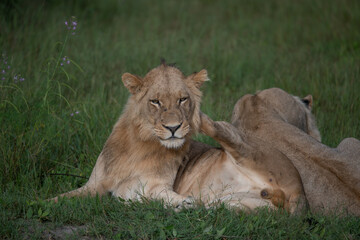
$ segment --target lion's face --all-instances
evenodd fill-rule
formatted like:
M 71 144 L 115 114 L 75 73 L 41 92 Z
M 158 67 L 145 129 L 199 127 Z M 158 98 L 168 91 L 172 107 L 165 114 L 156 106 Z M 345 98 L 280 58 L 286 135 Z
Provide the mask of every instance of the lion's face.
M 185 77 L 181 71 L 174 67 L 163 64 L 152 70 L 143 78 L 126 73 L 122 76 L 124 84 L 133 95 L 128 107 L 133 108 L 133 117 L 139 129 L 140 138 L 145 141 L 151 140 L 158 141 L 167 148 L 177 149 L 182 146 L 190 135 L 198 130 L 200 120 L 199 116 L 201 95 L 199 88 L 203 82 L 208 79 L 206 70 L 203 70 L 198 73 Z

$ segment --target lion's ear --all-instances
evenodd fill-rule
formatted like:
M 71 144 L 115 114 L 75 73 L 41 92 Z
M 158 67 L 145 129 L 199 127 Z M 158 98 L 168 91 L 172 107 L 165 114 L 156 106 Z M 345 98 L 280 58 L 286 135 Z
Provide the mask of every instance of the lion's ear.
M 313 99 L 312 95 L 308 95 L 302 99 L 302 101 L 309 109 L 310 111 L 312 108 L 313 103 Z
M 133 95 L 140 91 L 141 87 L 143 86 L 143 82 L 141 78 L 137 76 L 133 75 L 129 73 L 124 73 L 122 76 L 122 80 L 124 85 L 129 91 Z
M 204 69 L 197 73 L 195 73 L 193 74 L 188 77 L 187 77 L 186 81 L 191 84 L 195 85 L 198 88 L 200 88 L 205 81 L 209 81 L 208 74 L 207 75 L 207 70 Z

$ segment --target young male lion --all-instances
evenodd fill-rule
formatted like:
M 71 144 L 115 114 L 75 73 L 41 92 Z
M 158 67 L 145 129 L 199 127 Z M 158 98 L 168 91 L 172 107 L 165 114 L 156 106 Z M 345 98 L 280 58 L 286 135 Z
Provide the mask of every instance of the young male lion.
M 178 69 L 164 63 L 152 70 L 143 78 L 127 73 L 123 74 L 122 79 L 123 83 L 132 95 L 129 97 L 126 107 L 113 129 L 111 134 L 97 160 L 96 164 L 88 181 L 83 187 L 60 195 L 66 197 L 97 194 L 102 195 L 109 192 L 118 197 L 125 199 L 138 199 L 143 196 L 148 198 L 161 199 L 176 206 L 189 203 L 189 199 L 173 191 L 173 184 L 179 167 L 189 148 L 189 142 L 191 135 L 199 129 L 200 123 L 200 109 L 201 93 L 199 89 L 203 82 L 208 80 L 207 71 L 202 70 L 187 77 Z

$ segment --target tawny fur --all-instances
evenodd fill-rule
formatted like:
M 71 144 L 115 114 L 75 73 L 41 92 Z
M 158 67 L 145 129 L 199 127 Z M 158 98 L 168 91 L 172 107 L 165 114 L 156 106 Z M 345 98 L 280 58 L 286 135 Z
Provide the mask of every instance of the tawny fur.
M 127 73 L 122 76 L 122 81 L 131 94 L 123 113 L 115 125 L 111 134 L 97 160 L 96 164 L 88 181 L 84 186 L 76 190 L 59 195 L 68 197 L 111 193 L 115 196 L 125 199 L 139 199 L 143 197 L 163 200 L 168 203 L 178 206 L 187 201 L 187 196 L 173 192 L 173 186 L 177 171 L 183 159 L 188 152 L 191 135 L 199 130 L 200 122 L 200 109 L 201 93 L 199 89 L 203 82 L 208 80 L 206 69 L 187 77 L 177 68 L 163 64 L 152 70 L 143 78 Z
M 254 95 L 245 95 L 236 103 L 233 114 L 232 122 L 235 127 L 242 130 L 247 136 L 251 136 L 260 140 L 266 145 L 270 145 L 278 149 L 290 159 L 300 174 L 308 202 L 312 211 L 324 211 L 327 213 L 339 213 L 343 211 L 360 216 L 360 141 L 353 138 L 347 138 L 342 141 L 337 148 L 331 148 L 321 143 L 320 134 L 316 127 L 314 119 L 310 112 L 312 104 L 312 97 L 308 96 L 302 101 L 277 88 L 272 88 L 260 92 Z
M 191 146 L 191 151 L 187 162 L 179 171 L 174 188 L 179 194 L 187 195 L 192 194 L 195 198 L 199 198 L 208 205 L 219 202 L 223 202 L 235 207 L 246 210 L 252 210 L 258 207 L 267 206 L 271 208 L 283 207 L 292 213 L 299 212 L 306 208 L 306 201 L 300 177 L 298 173 L 288 158 L 280 152 L 275 149 L 268 146 L 263 146 L 262 143 L 244 135 L 230 123 L 224 122 L 214 122 L 206 115 L 202 113 L 202 132 L 216 140 L 223 147 L 219 149 L 211 147 L 201 143 L 193 142 Z

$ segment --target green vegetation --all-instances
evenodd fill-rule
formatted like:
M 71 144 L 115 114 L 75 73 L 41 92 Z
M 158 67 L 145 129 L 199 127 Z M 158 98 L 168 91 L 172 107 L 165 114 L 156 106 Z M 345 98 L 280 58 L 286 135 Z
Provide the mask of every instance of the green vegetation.
M 142 75 L 159 64 L 162 56 L 170 63 L 174 62 L 187 74 L 207 68 L 211 79 L 203 88 L 204 93 L 202 110 L 215 120 L 229 120 L 235 101 L 244 94 L 271 87 L 278 87 L 298 96 L 314 95 L 314 111 L 325 144 L 334 147 L 345 137 L 360 137 L 360 2 L 356 0 L 334 1 L 321 0 L 287 1 L 233 1 L 229 0 L 155 1 L 138 0 L 130 1 L 9 1 L 0 2 L 0 129 L 0 227 L 0 238 L 46 238 L 46 234 L 66 226 L 85 226 L 69 238 L 78 238 L 77 234 L 97 238 L 136 239 L 210 239 L 214 238 L 231 239 L 360 239 L 360 219 L 355 217 L 322 216 L 309 213 L 305 216 L 290 216 L 280 211 L 272 212 L 263 209 L 250 214 L 227 209 L 223 206 L 208 211 L 201 206 L 176 213 L 170 209 L 164 209 L 159 202 L 140 203 L 136 202 L 126 204 L 111 197 L 63 200 L 56 204 L 40 201 L 83 185 L 87 179 L 55 174 L 62 173 L 88 177 L 103 146 L 129 95 L 121 81 L 121 75 L 126 72 Z M 76 30 L 68 30 L 65 21 L 73 28 L 71 21 L 77 21 Z M 214 144 L 213 140 L 197 135 L 199 140 Z

